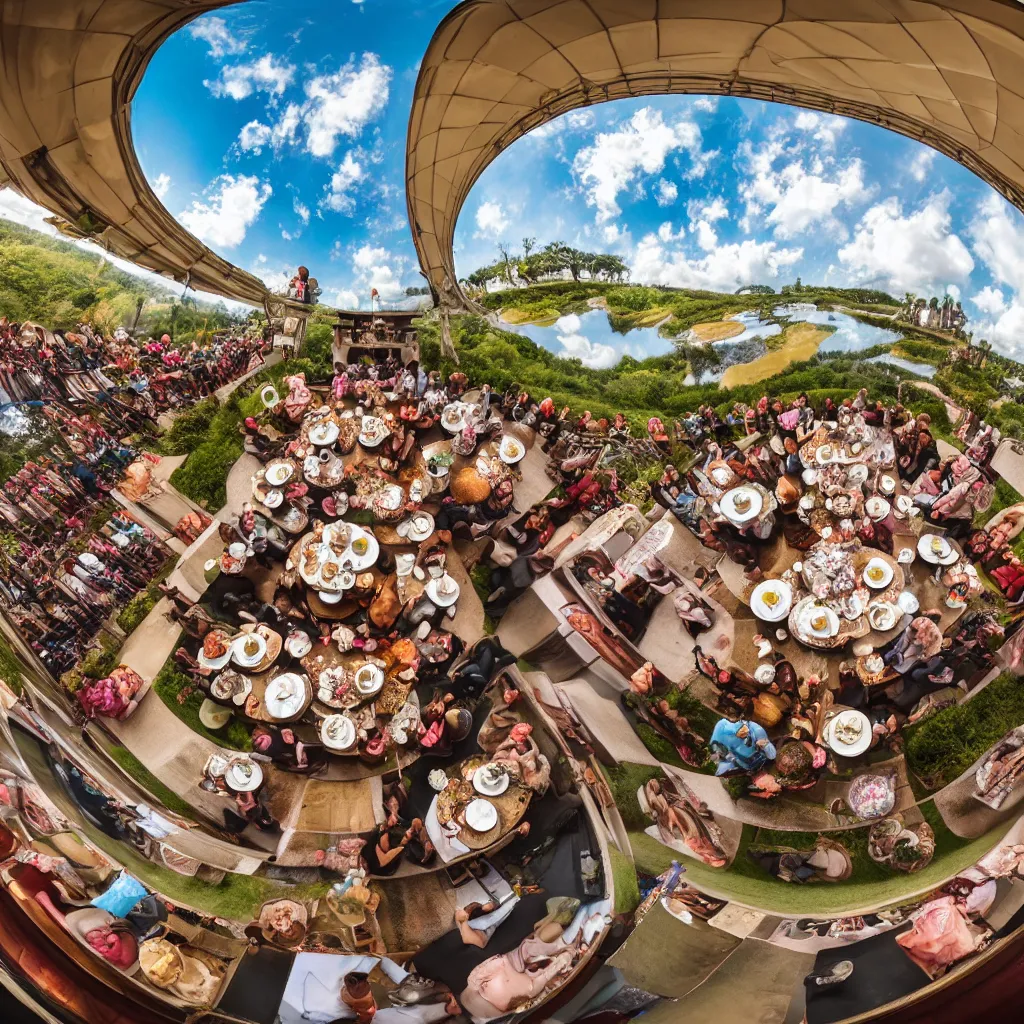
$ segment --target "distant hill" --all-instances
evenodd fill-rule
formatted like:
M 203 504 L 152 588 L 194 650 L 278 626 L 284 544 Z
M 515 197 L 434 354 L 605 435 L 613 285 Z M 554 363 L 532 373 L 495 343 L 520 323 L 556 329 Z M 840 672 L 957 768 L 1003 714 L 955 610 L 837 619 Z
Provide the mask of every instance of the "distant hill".
M 205 326 L 211 330 L 226 326 L 234 320 L 222 303 L 190 302 L 182 309 L 178 287 L 164 287 L 121 270 L 101 256 L 0 217 L 0 315 L 15 321 L 33 320 L 50 328 L 72 328 L 79 322 L 87 321 L 108 332 L 133 322 L 140 299 L 144 305 L 138 331 L 155 334 L 168 331 L 173 314 L 177 325 L 176 340 L 183 340 Z

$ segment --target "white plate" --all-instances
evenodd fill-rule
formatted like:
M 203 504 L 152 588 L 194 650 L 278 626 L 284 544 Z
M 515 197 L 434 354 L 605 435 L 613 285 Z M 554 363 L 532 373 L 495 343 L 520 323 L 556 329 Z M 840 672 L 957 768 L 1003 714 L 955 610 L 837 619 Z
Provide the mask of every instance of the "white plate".
M 417 512 L 408 519 L 409 527 L 406 536 L 407 540 L 417 543 L 427 539 L 434 531 L 435 524 L 433 516 L 425 512 Z
M 373 416 L 363 416 L 361 430 L 358 440 L 360 444 L 369 448 L 375 448 L 388 436 L 389 432 L 380 418 Z
M 484 781 L 486 776 L 486 770 L 492 767 L 492 764 L 482 766 L 475 771 L 473 778 L 473 784 L 476 791 L 484 796 L 497 796 L 502 794 L 509 788 L 510 778 L 507 772 L 501 772 L 496 785 L 491 785 Z
M 485 799 L 475 799 L 466 807 L 465 818 L 467 825 L 475 831 L 483 833 L 492 829 L 498 823 L 498 815 L 496 807 Z
M 861 462 L 850 467 L 847 472 L 847 479 L 849 483 L 857 485 L 863 484 L 867 479 L 869 475 L 869 470 L 867 466 Z
M 214 659 L 208 659 L 205 655 L 201 645 L 197 659 L 202 666 L 213 670 L 224 668 L 228 663 L 232 655 L 232 645 L 229 641 L 227 651 L 221 657 Z
M 229 787 L 237 792 L 252 792 L 259 788 L 263 781 L 263 773 L 259 764 L 247 759 L 236 758 L 229 764 L 224 777 Z
M 356 731 L 354 723 L 348 718 L 341 714 L 333 714 L 324 719 L 321 725 L 321 739 L 325 747 L 342 751 L 350 749 L 356 743 Z M 331 729 L 337 730 L 336 736 L 331 735 Z
M 895 627 L 903 616 L 900 609 L 888 602 L 873 602 L 868 609 L 868 619 L 872 629 L 882 632 L 887 632 Z
M 805 469 L 802 473 L 802 479 L 805 485 L 810 486 L 814 485 L 817 481 L 817 472 L 812 469 Z
M 879 480 L 879 490 L 882 495 L 889 497 L 895 492 L 896 484 L 894 478 L 888 475 L 882 475 Z
M 304 680 L 297 673 L 284 673 L 273 679 L 267 684 L 264 703 L 268 714 L 274 719 L 284 719 L 292 717 L 297 714 L 305 702 L 306 697 Z
M 902 565 L 909 565 L 915 560 L 916 554 L 915 550 L 912 548 L 901 548 L 897 556 L 897 561 Z
M 445 406 L 440 417 L 440 424 L 445 431 L 452 434 L 462 431 L 465 425 L 465 407 L 460 403 L 456 402 Z
M 378 665 L 366 664 L 358 669 L 355 674 L 355 687 L 360 696 L 365 697 L 373 696 L 381 690 L 385 680 L 384 673 Z
M 439 607 L 444 608 L 453 605 L 458 599 L 460 592 L 459 584 L 451 578 L 446 576 L 445 578 L 449 579 L 454 586 L 453 592 L 446 595 L 442 595 L 438 594 L 437 587 L 440 580 L 435 579 L 431 579 L 425 588 L 427 596 L 432 603 Z
M 334 443 L 338 438 L 340 431 L 338 425 L 332 421 L 323 423 L 319 423 L 309 431 L 309 438 L 312 443 L 317 446 L 328 446 Z
M 836 456 L 836 452 L 834 446 L 823 445 L 817 449 L 816 456 L 817 462 L 821 465 L 825 465 L 832 461 Z
M 918 541 L 917 550 L 921 557 L 929 563 L 947 565 L 957 560 L 959 556 L 955 548 L 942 536 L 933 534 L 923 534 Z M 940 546 L 936 550 L 933 546 L 933 542 L 939 542 Z
M 319 598 L 322 603 L 329 605 L 340 603 L 343 596 L 341 592 L 335 592 L 321 591 L 319 594 Z
M 870 721 L 863 713 L 850 709 L 840 713 L 828 723 L 823 731 L 823 737 L 830 748 L 835 752 L 843 756 L 853 757 L 863 753 L 870 747 L 872 736 L 872 729 Z M 836 729 L 842 725 L 855 723 L 859 723 L 861 727 L 860 733 L 853 742 L 847 743 L 836 733 Z
M 897 604 L 904 613 L 913 615 L 919 610 L 920 604 L 915 595 L 909 591 L 903 591 L 897 599 Z
M 525 457 L 526 451 L 525 445 L 518 439 L 505 434 L 501 439 L 499 447 L 499 458 L 507 464 L 513 464 L 517 463 Z
M 763 500 L 761 495 L 756 489 L 741 485 L 726 492 L 720 500 L 720 507 L 723 515 L 734 522 L 745 522 L 754 518 L 760 513 L 763 506 Z M 744 496 L 749 499 L 750 505 L 741 511 L 736 508 L 736 501 L 739 496 Z
M 764 580 L 755 587 L 751 595 L 751 609 L 757 617 L 770 622 L 780 621 L 788 615 L 792 605 L 792 589 L 789 584 L 781 580 Z M 773 607 L 766 604 L 764 600 L 765 594 L 773 590 L 780 596 L 778 601 Z
M 239 636 L 231 644 L 231 655 L 236 664 L 242 667 L 251 668 L 260 663 L 267 653 L 267 646 L 265 638 L 256 632 L 251 632 Z M 258 651 L 253 655 L 245 655 L 244 646 L 248 640 L 256 640 Z
M 802 610 L 799 622 L 802 631 L 818 639 L 825 639 L 833 637 L 838 633 L 840 626 L 838 615 L 830 608 L 826 606 L 816 606 L 811 602 Z M 827 621 L 826 626 L 821 630 L 811 625 L 811 620 L 819 615 L 824 615 Z
M 252 681 L 246 676 L 239 676 L 243 681 L 243 687 L 240 692 L 229 697 L 228 695 L 220 696 L 220 691 L 218 690 L 217 700 L 225 700 L 229 699 L 237 706 L 242 706 L 250 693 L 252 689 Z M 216 685 L 216 680 L 211 687 L 211 696 L 213 696 L 213 690 Z
M 284 502 L 284 492 L 276 488 L 271 488 L 267 493 L 262 503 L 266 507 L 270 509 L 276 509 Z
M 286 483 L 292 476 L 294 472 L 294 468 L 291 463 L 279 462 L 271 465 L 268 469 L 265 475 L 267 481 L 271 486 L 278 487 Z
M 312 642 L 309 636 L 304 631 L 296 630 L 289 634 L 285 644 L 287 652 L 294 657 L 301 658 L 308 654 L 312 647 Z
M 893 579 L 894 573 L 892 566 L 880 558 L 875 557 L 870 560 L 865 567 L 863 573 L 863 581 L 869 588 L 876 589 L 883 589 L 889 585 Z M 871 570 L 878 569 L 882 574 L 880 578 L 876 580 L 871 577 Z
M 888 516 L 891 510 L 890 504 L 885 498 L 878 496 L 873 496 L 865 502 L 865 510 L 870 517 L 874 520 L 879 521 Z

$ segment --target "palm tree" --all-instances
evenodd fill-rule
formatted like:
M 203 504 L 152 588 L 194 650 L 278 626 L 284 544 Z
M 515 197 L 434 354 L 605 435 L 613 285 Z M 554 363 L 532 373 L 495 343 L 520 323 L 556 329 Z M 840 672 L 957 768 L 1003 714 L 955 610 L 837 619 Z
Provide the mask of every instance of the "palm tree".
M 528 259 L 536 244 L 536 237 L 524 237 L 522 242 L 524 253 L 524 259 Z

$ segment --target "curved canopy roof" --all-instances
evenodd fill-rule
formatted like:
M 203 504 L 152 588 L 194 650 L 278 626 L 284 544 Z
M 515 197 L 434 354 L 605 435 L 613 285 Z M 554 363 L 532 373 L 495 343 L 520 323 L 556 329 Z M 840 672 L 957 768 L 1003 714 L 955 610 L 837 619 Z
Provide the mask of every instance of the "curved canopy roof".
M 439 26 L 422 61 L 409 126 L 406 176 L 410 221 L 421 264 L 436 295 L 459 298 L 453 259 L 453 233 L 460 210 L 477 178 L 503 149 L 532 129 L 572 109 L 614 99 L 665 93 L 709 93 L 778 101 L 873 122 L 931 146 L 974 171 L 1020 209 L 1024 209 L 1024 8 L 1012 0 L 677 0 L 472 0 L 457 7 Z
M 168 36 L 201 13 L 226 6 L 236 0 L 34 0 L 4 3 L 0 10 L 0 184 L 8 184 L 68 222 L 67 233 L 92 238 L 118 256 L 206 291 L 262 306 L 268 295 L 264 282 L 213 253 L 174 219 L 148 185 L 137 160 L 131 134 L 129 105 L 153 54 Z

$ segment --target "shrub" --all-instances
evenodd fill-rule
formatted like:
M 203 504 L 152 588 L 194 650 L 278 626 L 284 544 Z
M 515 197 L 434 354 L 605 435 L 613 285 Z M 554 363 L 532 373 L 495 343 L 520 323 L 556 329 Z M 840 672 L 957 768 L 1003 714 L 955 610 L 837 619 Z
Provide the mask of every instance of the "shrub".
M 23 688 L 21 676 L 21 662 L 5 639 L 0 635 L 0 678 L 16 693 L 21 693 Z

